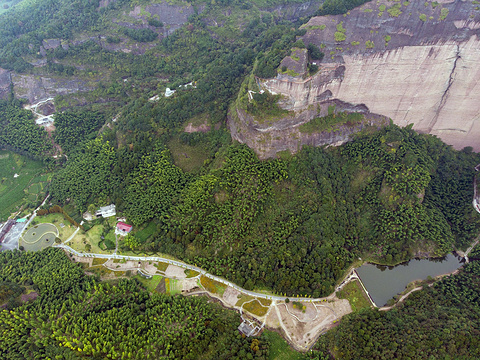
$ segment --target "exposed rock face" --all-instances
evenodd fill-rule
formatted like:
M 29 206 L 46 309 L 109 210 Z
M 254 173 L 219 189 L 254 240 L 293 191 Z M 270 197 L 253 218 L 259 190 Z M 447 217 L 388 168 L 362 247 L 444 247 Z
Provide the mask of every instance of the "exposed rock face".
M 47 77 L 30 75 L 20 75 L 12 73 L 11 79 L 14 86 L 14 92 L 17 97 L 27 99 L 31 104 L 60 95 L 70 94 L 81 91 L 89 91 L 94 89 L 94 86 L 82 80 L 71 78 L 71 79 Z
M 7 99 L 10 91 L 11 77 L 10 72 L 7 70 L 0 68 L 0 99 Z
M 269 122 L 260 122 L 242 109 L 236 108 L 234 113 L 229 113 L 228 125 L 233 139 L 246 144 L 256 152 L 260 159 L 275 157 L 278 152 L 287 150 L 293 154 L 300 150 L 305 145 L 317 146 L 330 145 L 340 145 L 345 142 L 351 140 L 354 134 L 368 127 L 380 128 L 388 123 L 385 117 L 370 113 L 366 107 L 361 105 L 352 105 L 335 100 L 323 102 L 316 107 L 311 106 L 299 112 L 294 112 L 289 116 Z M 302 132 L 300 126 L 308 122 L 313 118 L 327 115 L 328 106 L 335 106 L 338 111 L 359 112 L 365 115 L 365 120 L 359 123 L 341 125 L 332 131 L 314 132 Z
M 314 12 L 318 10 L 319 7 L 323 1 L 307 1 L 300 4 L 289 4 L 279 5 L 272 8 L 268 8 L 267 11 L 276 15 L 276 16 L 284 18 L 288 20 L 295 20 L 307 16 L 311 16 Z
M 326 98 L 337 99 L 354 104 L 365 104 L 371 112 L 388 116 L 397 124 L 403 126 L 412 123 L 417 131 L 434 134 L 458 149 L 469 146 L 480 152 L 480 66 L 480 13 L 471 2 L 458 1 L 440 4 L 420 1 L 408 3 L 392 2 L 381 0 L 368 3 L 352 11 L 346 16 L 313 17 L 305 26 L 307 33 L 303 38 L 305 44 L 313 43 L 321 47 L 326 55 L 319 72 L 311 78 L 305 79 L 299 77 L 292 79 L 277 78 L 264 81 L 263 86 L 271 91 L 285 95 L 291 108 L 299 111 L 307 106 L 321 102 Z M 335 41 L 335 35 L 344 28 L 345 41 Z

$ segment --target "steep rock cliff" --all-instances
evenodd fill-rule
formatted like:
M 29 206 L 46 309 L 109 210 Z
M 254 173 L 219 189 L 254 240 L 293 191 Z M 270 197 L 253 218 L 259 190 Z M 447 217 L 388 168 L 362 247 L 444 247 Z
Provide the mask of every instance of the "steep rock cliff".
M 371 112 L 387 116 L 397 124 L 403 126 L 412 123 L 417 131 L 436 135 L 459 150 L 468 145 L 480 152 L 480 87 L 479 83 L 480 67 L 480 8 L 470 1 L 439 2 L 396 2 L 381 0 L 371 2 L 353 10 L 344 16 L 313 17 L 304 27 L 307 31 L 303 39 L 306 45 L 313 43 L 320 47 L 325 54 L 318 73 L 309 78 L 288 78 L 280 77 L 261 81 L 262 86 L 272 92 L 284 95 L 288 100 L 283 102 L 297 111 L 329 99 L 337 99 L 354 104 L 364 104 Z
M 240 107 L 234 107 L 231 111 L 228 118 L 228 125 L 233 139 L 246 144 L 256 152 L 260 159 L 275 157 L 278 152 L 287 151 L 293 154 L 300 150 L 305 145 L 315 146 L 332 145 L 340 145 L 349 140 L 357 133 L 368 128 L 380 128 L 389 123 L 386 117 L 370 113 L 366 107 L 361 105 L 353 105 L 336 100 L 330 101 L 324 101 L 316 106 L 310 106 L 300 111 L 292 111 L 290 115 L 265 121 L 256 118 Z M 335 112 L 342 112 L 359 113 L 363 116 L 363 120 L 353 123 L 338 124 L 326 130 L 306 130 L 302 126 L 314 119 L 328 114 L 329 109 L 335 108 Z

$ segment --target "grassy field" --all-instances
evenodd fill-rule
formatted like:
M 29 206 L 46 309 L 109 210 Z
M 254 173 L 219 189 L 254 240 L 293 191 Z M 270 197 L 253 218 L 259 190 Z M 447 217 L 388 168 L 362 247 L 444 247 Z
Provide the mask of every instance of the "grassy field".
M 175 164 L 183 170 L 188 172 L 195 171 L 201 168 L 204 163 L 209 157 L 209 152 L 202 143 L 195 146 L 190 146 L 182 143 L 178 138 L 175 138 L 167 144 L 172 154 Z
M 268 308 L 271 303 L 271 301 L 267 300 L 269 304 L 265 303 L 265 307 L 259 300 L 259 299 L 252 300 L 254 301 L 244 303 L 243 308 L 244 309 L 252 314 L 259 316 L 263 316 L 267 314 Z
M 99 247 L 99 243 L 101 240 L 101 235 L 104 229 L 104 225 L 96 225 L 86 232 L 80 230 L 72 240 L 68 244 L 69 246 L 78 251 L 82 252 L 86 252 L 86 245 L 90 244 L 92 249 L 87 252 L 96 253 L 107 254 L 113 251 L 106 251 Z
M 42 162 L 32 160 L 9 151 L 0 151 L 0 221 L 4 221 L 14 212 L 18 211 L 22 205 L 30 205 L 29 208 L 33 209 L 40 198 L 45 195 L 44 189 L 48 179 L 48 175 L 40 175 L 44 170 Z M 18 173 L 18 178 L 13 176 Z
M 159 275 L 155 275 L 150 279 L 146 279 L 145 277 L 138 275 L 134 276 L 143 286 L 146 289 L 150 292 L 155 292 L 156 289 L 158 285 L 163 278 L 163 277 Z
M 37 216 L 31 224 L 34 225 L 44 223 L 50 223 L 54 224 L 57 228 L 59 232 L 58 237 L 63 241 L 67 240 L 74 232 L 76 228 L 71 224 L 64 218 L 63 214 L 59 213 L 54 213 L 50 214 L 41 216 Z M 64 224 L 63 228 L 59 225 L 63 223 Z
M 145 243 L 148 238 L 153 235 L 153 234 L 156 230 L 156 228 L 157 224 L 153 221 L 151 221 L 148 225 L 133 234 L 140 240 L 141 243 Z
M 176 279 L 166 278 L 165 277 L 166 293 L 171 295 L 180 294 L 182 290 L 182 285 L 180 281 Z M 159 282 L 161 280 L 160 278 Z
M 254 297 L 242 294 L 241 295 L 239 299 L 235 305 L 239 307 L 243 304 L 256 298 L 254 298 Z
M 301 353 L 297 352 L 291 348 L 283 338 L 277 333 L 269 330 L 265 330 L 262 335 L 266 337 L 270 344 L 270 347 L 268 359 L 271 360 L 305 360 L 308 358 Z
M 227 287 L 227 285 L 218 282 L 202 275 L 200 278 L 201 285 L 208 291 L 215 294 L 222 295 L 224 295 L 223 294 Z
M 337 293 L 337 297 L 342 299 L 346 299 L 349 301 L 353 311 L 358 311 L 362 309 L 371 307 L 370 301 L 368 299 L 361 286 L 357 280 L 350 282 L 346 285 Z
M 184 269 L 186 270 L 184 271 L 186 276 L 188 277 L 186 278 L 192 278 L 197 276 L 198 274 L 199 276 L 199 272 L 192 270 L 188 269 Z
M 169 265 L 168 263 L 160 262 L 158 262 L 156 266 L 157 269 L 162 272 L 165 272 Z
M 107 262 L 108 259 L 96 258 L 95 257 L 92 261 L 92 266 L 97 266 L 102 265 L 106 262 Z

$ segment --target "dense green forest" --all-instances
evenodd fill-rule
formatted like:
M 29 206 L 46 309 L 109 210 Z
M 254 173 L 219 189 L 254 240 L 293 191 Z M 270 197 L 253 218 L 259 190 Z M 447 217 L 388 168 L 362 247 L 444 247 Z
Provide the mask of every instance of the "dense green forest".
M 242 145 L 218 144 L 213 160 L 207 162 L 199 174 L 187 173 L 174 164 L 169 151 L 158 145 L 154 151 L 123 148 L 115 153 L 115 146 L 101 137 L 88 144 L 87 149 L 68 161 L 66 168 L 58 173 L 51 186 L 51 194 L 62 203 L 69 197 L 83 212 L 90 202 L 108 203 L 111 198 L 136 226 L 152 220 L 155 224 L 155 233 L 141 245 L 139 251 L 169 253 L 190 263 L 194 263 L 215 274 L 223 276 L 248 289 L 267 287 L 278 293 L 324 296 L 332 292 L 335 284 L 356 257 L 362 257 L 388 264 L 402 262 L 420 254 L 440 256 L 456 248 L 465 248 L 479 232 L 479 221 L 471 204 L 474 167 L 480 160 L 478 155 L 469 151 L 457 152 L 433 136 L 419 135 L 412 130 L 392 125 L 380 131 L 363 136 L 338 148 L 306 148 L 291 159 L 259 161 L 253 151 Z M 203 142 L 212 141 L 212 136 L 198 135 Z M 193 143 L 192 136 L 182 136 L 183 141 Z
M 34 118 L 32 112 L 27 110 L 22 109 L 21 105 L 16 101 L 8 101 L 0 100 L 0 145 L 5 148 L 16 151 L 21 154 L 29 155 L 31 158 L 42 159 L 52 152 L 52 143 L 48 140 L 46 131 L 35 124 Z
M 91 35 L 103 29 L 115 44 L 122 36 L 154 43 L 143 55 L 109 50 L 93 37 L 69 46 L 47 51 L 49 66 L 23 70 L 100 80 L 95 90 L 84 94 L 58 97 L 54 102 L 66 112 L 57 112 L 51 140 L 33 124 L 33 119 L 13 101 L 4 103 L 4 144 L 33 156 L 48 155 L 53 140 L 69 158 L 66 164 L 57 169 L 49 190 L 54 202 L 64 206 L 68 201 L 80 213 L 88 209 L 112 203 L 137 227 L 151 226 L 153 233 L 142 241 L 137 251 L 167 253 L 227 278 L 249 289 L 266 287 L 280 293 L 320 296 L 329 294 L 355 258 L 360 257 L 387 264 L 399 263 L 417 255 L 440 256 L 456 248 L 465 248 L 479 229 L 479 222 L 470 204 L 472 169 L 479 161 L 477 154 L 468 151 L 456 152 L 437 139 L 393 126 L 372 134 L 366 134 L 339 148 L 306 148 L 296 156 L 260 162 L 251 149 L 230 142 L 224 124 L 230 104 L 235 100 L 243 80 L 249 75 L 272 76 L 281 61 L 304 31 L 297 29 L 306 19 L 287 21 L 259 8 L 281 2 L 220 2 L 205 5 L 202 12 L 194 13 L 182 27 L 166 37 L 153 38 L 153 30 L 141 32 L 112 24 L 112 18 L 126 7 L 138 3 L 121 0 L 97 12 L 98 2 L 93 1 L 49 4 L 51 12 L 28 14 L 28 3 L 0 18 L 7 25 L 3 29 L 0 57 L 7 68 L 14 68 L 19 58 L 29 59 L 33 49 L 45 38 L 72 40 L 81 29 Z M 174 147 L 174 143 L 193 152 L 200 147 L 205 155 L 193 172 L 186 171 L 175 158 L 190 156 Z M 223 27 L 208 27 L 209 17 L 226 8 L 232 11 L 231 21 Z M 212 129 L 208 133 L 184 134 L 185 124 L 200 118 Z M 320 11 L 334 13 L 357 3 L 336 1 L 324 3 Z M 267 111 L 272 99 L 258 94 L 253 111 Z M 148 97 L 160 94 L 168 86 L 177 91 L 171 99 L 159 95 L 154 102 Z M 322 57 L 320 49 L 309 47 L 310 56 Z M 63 21 L 66 15 L 78 15 L 72 23 Z M 60 65 L 73 69 L 73 74 L 60 71 Z M 39 19 L 46 24 L 36 28 L 32 24 Z M 76 107 L 79 95 L 87 105 Z M 13 19 L 23 21 L 23 26 L 16 28 Z M 191 81 L 193 86 L 178 87 Z
M 0 252 L 0 303 L 7 303 L 7 309 L 0 310 L 0 358 L 5 359 L 92 359 L 159 359 L 266 359 L 269 344 L 265 338 L 243 338 L 237 329 L 241 319 L 238 314 L 223 309 L 220 305 L 207 302 L 206 298 L 175 296 L 148 293 L 134 280 L 122 279 L 114 283 L 100 282 L 94 277 L 84 275 L 82 268 L 73 262 L 62 251 L 50 248 L 41 252 Z M 28 289 L 38 294 L 37 299 L 23 303 L 18 297 L 22 292 L 26 293 Z

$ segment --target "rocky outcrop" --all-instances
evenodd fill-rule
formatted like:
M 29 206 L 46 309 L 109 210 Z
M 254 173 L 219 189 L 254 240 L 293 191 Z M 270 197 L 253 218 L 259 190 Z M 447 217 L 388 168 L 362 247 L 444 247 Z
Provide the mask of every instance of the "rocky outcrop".
M 325 101 L 315 107 L 311 106 L 301 111 L 292 111 L 290 116 L 267 121 L 260 121 L 242 109 L 237 107 L 230 112 L 228 119 L 228 125 L 233 139 L 246 144 L 256 152 L 260 159 L 275 157 L 278 152 L 287 151 L 293 154 L 297 152 L 305 145 L 315 146 L 332 145 L 340 145 L 352 139 L 355 134 L 368 127 L 380 128 L 388 123 L 388 118 L 370 113 L 365 106 L 348 104 L 337 100 Z M 340 125 L 329 131 L 304 131 L 300 125 L 306 124 L 314 118 L 327 115 L 329 107 L 335 107 L 337 112 L 343 111 L 363 113 L 364 117 L 363 121 L 353 124 Z
M 262 81 L 263 88 L 284 95 L 288 100 L 284 102 L 297 111 L 328 99 L 338 99 L 348 103 L 366 105 L 371 112 L 387 116 L 397 124 L 403 126 L 411 123 L 417 131 L 436 135 L 459 150 L 468 145 L 480 152 L 480 73 L 480 13 L 472 2 L 460 1 L 439 3 L 435 2 L 392 2 L 381 0 L 368 3 L 351 11 L 345 16 L 314 17 L 303 27 L 308 31 L 303 38 L 305 44 L 314 43 L 326 54 L 318 73 L 307 79 L 299 77 L 292 79 L 279 78 Z
M 10 92 L 11 76 L 10 71 L 0 68 L 0 99 L 7 99 Z
M 21 75 L 12 73 L 11 78 L 16 97 L 27 99 L 31 104 L 60 95 L 64 95 L 84 91 L 89 91 L 94 89 L 94 85 L 82 80 L 74 78 L 57 78 L 44 76 L 26 75 Z

